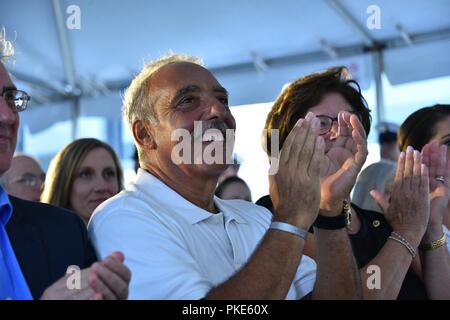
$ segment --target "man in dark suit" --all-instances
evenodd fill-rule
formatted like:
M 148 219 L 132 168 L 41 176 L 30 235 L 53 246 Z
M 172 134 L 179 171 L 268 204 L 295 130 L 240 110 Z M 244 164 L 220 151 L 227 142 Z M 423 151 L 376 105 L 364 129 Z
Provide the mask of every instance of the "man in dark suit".
M 76 265 L 83 269 L 94 263 L 97 259 L 84 231 L 85 227 L 81 220 L 71 212 L 48 205 L 35 202 L 29 202 L 10 196 L 10 200 L 13 210 L 10 220 L 6 226 L 6 230 L 25 279 L 34 298 L 40 298 L 45 290 L 51 283 L 55 282 L 65 274 L 69 265 Z
M 85 226 L 78 216 L 71 212 L 44 204 L 22 200 L 7 195 L 0 186 L 0 299 L 126 299 L 128 295 L 128 285 L 131 277 L 129 269 L 124 265 L 124 255 L 118 251 L 113 253 L 100 262 L 95 262 L 97 259 L 88 239 Z M 17 89 L 12 82 L 1 60 L 6 56 L 7 41 L 1 38 L 0 31 L 0 176 L 8 170 L 15 150 L 19 120 L 18 112 L 25 110 L 29 98 L 26 93 Z

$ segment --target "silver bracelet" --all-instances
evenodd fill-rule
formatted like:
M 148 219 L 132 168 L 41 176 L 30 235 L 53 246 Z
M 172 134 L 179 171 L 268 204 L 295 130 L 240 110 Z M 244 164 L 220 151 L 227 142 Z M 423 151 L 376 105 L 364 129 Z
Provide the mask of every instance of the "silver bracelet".
M 399 234 L 395 232 L 392 232 L 390 236 L 388 238 L 398 242 L 405 246 L 412 256 L 412 258 L 415 258 L 416 254 L 416 251 L 410 244 L 406 239 Z
M 308 231 L 299 228 L 290 224 L 282 222 L 277 221 L 273 221 L 270 226 L 269 229 L 274 229 L 286 232 L 291 233 L 302 238 L 302 239 L 306 240 L 308 233 Z

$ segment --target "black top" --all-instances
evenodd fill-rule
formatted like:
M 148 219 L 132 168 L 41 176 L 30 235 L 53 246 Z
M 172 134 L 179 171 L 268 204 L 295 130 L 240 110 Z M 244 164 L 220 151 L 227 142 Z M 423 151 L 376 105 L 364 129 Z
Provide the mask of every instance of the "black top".
M 82 269 L 87 267 L 97 260 L 95 253 L 88 239 L 86 227 L 80 217 L 70 211 L 45 204 L 23 200 L 9 196 L 13 209 L 12 216 L 6 226 L 6 230 L 13 249 L 29 288 L 34 299 L 39 299 L 45 289 L 65 275 L 68 266 L 75 265 Z
M 378 253 L 384 245 L 392 231 L 388 222 L 382 214 L 374 211 L 365 210 L 358 207 L 352 203 L 352 207 L 360 219 L 361 227 L 357 234 L 349 235 L 352 245 L 354 254 L 359 268 L 361 268 L 368 264 Z M 404 280 L 397 299 L 402 300 L 428 299 L 425 287 L 422 281 L 412 268 L 409 268 Z M 255 203 L 264 207 L 273 212 L 273 207 L 269 194 L 260 199 Z
M 256 204 L 264 207 L 270 211 L 272 214 L 273 212 L 273 204 L 271 200 L 270 195 L 265 195 L 256 201 Z

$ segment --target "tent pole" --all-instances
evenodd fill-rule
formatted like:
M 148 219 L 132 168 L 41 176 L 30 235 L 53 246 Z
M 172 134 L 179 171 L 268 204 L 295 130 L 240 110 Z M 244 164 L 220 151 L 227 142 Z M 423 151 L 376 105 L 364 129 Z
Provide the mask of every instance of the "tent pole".
M 70 85 L 70 89 L 74 90 L 76 86 L 76 78 L 74 64 L 72 57 L 71 51 L 65 25 L 60 2 L 59 0 L 53 0 L 52 3 L 56 25 L 56 29 L 57 31 L 60 48 L 63 61 L 68 84 Z
M 337 14 L 341 16 L 343 20 L 349 24 L 354 30 L 357 33 L 363 38 L 366 45 L 371 46 L 375 42 L 370 33 L 365 27 L 360 25 L 360 24 L 350 13 L 338 0 L 329 0 L 325 2 L 337 13 Z
M 377 123 L 382 123 L 385 119 L 385 111 L 384 96 L 382 78 L 382 74 L 384 69 L 383 62 L 383 53 L 382 49 L 373 51 L 373 65 L 375 85 L 376 109 Z
M 71 112 L 72 128 L 71 134 L 72 138 L 72 140 L 75 140 L 77 136 L 78 128 L 78 120 L 80 112 L 80 98 L 78 97 L 73 97 L 72 100 Z
M 114 119 L 105 119 L 106 123 L 106 140 L 113 148 L 119 157 L 120 158 L 125 158 L 123 154 L 121 134 L 122 134 L 121 123 L 121 118 L 117 119 L 113 118 Z
M 65 90 L 68 97 L 72 103 L 72 139 L 76 139 L 78 128 L 78 119 L 80 111 L 80 101 L 81 91 L 78 87 L 77 89 L 75 68 L 71 50 L 65 25 L 60 0 L 52 0 L 52 5 L 54 13 L 59 44 L 63 61 L 67 83 Z

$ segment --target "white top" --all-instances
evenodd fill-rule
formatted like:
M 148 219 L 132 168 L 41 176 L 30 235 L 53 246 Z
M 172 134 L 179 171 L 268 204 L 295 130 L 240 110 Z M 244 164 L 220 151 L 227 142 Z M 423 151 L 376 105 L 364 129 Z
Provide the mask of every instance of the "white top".
M 214 287 L 224 282 L 241 268 L 249 258 L 269 227 L 271 220 L 271 214 L 267 209 L 242 200 L 222 200 L 216 197 L 214 202 L 221 213 L 212 214 L 192 204 L 151 174 L 139 168 L 136 181 L 119 194 L 100 205 L 94 213 L 88 226 L 90 237 L 100 259 L 104 258 L 112 252 L 118 250 L 125 254 L 125 264 L 130 268 L 132 275 L 129 291 L 129 299 L 201 299 Z M 304 254 L 286 299 L 299 299 L 311 292 L 315 283 L 316 263 Z
M 443 230 L 445 235 L 446 233 L 447 240 L 446 245 L 447 243 L 448 250 L 450 253 L 450 232 L 448 228 L 444 225 L 443 224 Z

